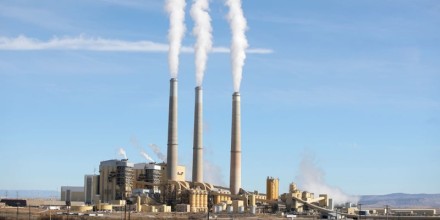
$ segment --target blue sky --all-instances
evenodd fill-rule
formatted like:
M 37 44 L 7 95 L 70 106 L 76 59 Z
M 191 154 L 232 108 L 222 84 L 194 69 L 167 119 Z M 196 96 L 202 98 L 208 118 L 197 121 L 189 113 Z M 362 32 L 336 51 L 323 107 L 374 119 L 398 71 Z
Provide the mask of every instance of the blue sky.
M 281 191 L 287 191 L 287 184 L 299 178 L 301 161 L 312 153 L 315 165 L 324 172 L 326 183 L 350 194 L 419 193 L 440 193 L 440 28 L 440 2 L 435 0 L 405 0 L 333 1 L 281 0 L 275 1 L 243 0 L 243 8 L 249 27 L 247 35 L 250 48 L 243 71 L 241 88 L 242 108 L 243 188 L 265 192 L 266 176 L 280 177 Z M 166 48 L 167 44 L 168 17 L 163 7 L 164 2 L 157 0 L 68 0 L 12 1 L 0 1 L 0 149 L 0 189 L 58 189 L 62 185 L 82 185 L 84 174 L 92 174 L 102 160 L 118 158 L 118 148 L 123 147 L 132 162 L 145 162 L 134 143 L 133 138 L 157 161 L 148 144 L 156 144 L 166 153 L 169 77 Z M 204 79 L 205 157 L 219 182 L 229 183 L 229 167 L 231 102 L 233 92 L 229 52 L 223 50 L 229 47 L 231 35 L 225 16 L 228 10 L 221 0 L 212 0 L 211 7 L 215 51 L 210 54 Z M 194 54 L 189 51 L 195 40 L 190 33 L 194 23 L 188 13 L 191 1 L 187 1 L 186 14 L 187 31 L 183 43 L 186 51 L 180 55 L 179 80 L 179 162 L 184 165 L 191 164 L 195 77 L 194 72 Z

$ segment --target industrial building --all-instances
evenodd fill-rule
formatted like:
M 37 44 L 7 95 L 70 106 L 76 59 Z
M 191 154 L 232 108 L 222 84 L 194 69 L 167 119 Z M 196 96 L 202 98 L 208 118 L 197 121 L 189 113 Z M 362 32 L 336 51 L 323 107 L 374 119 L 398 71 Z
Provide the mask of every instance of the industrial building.
M 134 164 L 129 162 L 125 159 L 123 160 L 110 160 L 101 162 L 99 168 L 100 176 L 99 180 L 100 198 L 101 202 L 110 202 L 114 200 L 124 200 L 130 197 L 132 191 L 134 172 Z
M 279 178 L 267 177 L 266 182 L 266 194 L 261 194 L 256 191 L 248 191 L 242 188 L 241 174 L 242 164 L 241 155 L 242 151 L 241 140 L 241 94 L 235 91 L 232 95 L 232 107 L 229 186 L 216 186 L 206 182 L 203 177 L 203 91 L 201 86 L 195 87 L 195 95 L 192 174 L 191 182 L 185 179 L 186 167 L 178 165 L 178 83 L 177 78 L 170 78 L 170 84 L 167 146 L 167 158 L 165 163 L 133 163 L 126 159 L 119 160 L 115 159 L 100 162 L 99 175 L 85 175 L 83 188 L 62 188 L 62 198 L 67 201 L 78 200 L 93 205 L 95 210 L 109 211 L 115 209 L 120 209 L 128 205 L 134 204 L 134 210 L 138 212 L 167 212 L 176 211 L 183 212 L 204 213 L 212 211 L 216 213 L 248 213 L 255 214 L 259 212 L 295 212 L 300 213 L 312 211 L 323 213 L 329 216 L 336 216 L 343 214 L 350 217 L 354 216 L 357 210 L 350 207 L 343 213 L 339 212 L 335 214 L 333 201 L 328 194 L 321 194 L 317 196 L 312 192 L 300 191 L 294 182 L 289 185 L 289 192 L 280 195 Z M 91 210 L 90 206 L 77 208 L 83 210 Z M 432 213 L 428 210 L 423 210 L 424 213 Z M 395 212 L 405 213 L 401 209 Z
M 277 201 L 279 197 L 279 180 L 278 178 L 268 177 L 267 176 L 266 187 L 267 200 Z
M 93 198 L 94 200 L 95 195 L 99 194 L 99 175 L 85 175 L 84 178 L 84 200 L 85 204 L 92 204 L 94 203 Z
M 84 187 L 80 186 L 61 186 L 61 201 L 71 202 L 74 201 L 79 201 L 83 202 L 85 200 Z
M 134 164 L 134 189 L 144 189 L 148 190 L 148 193 L 160 193 L 159 186 L 161 182 L 162 176 L 162 166 L 152 163 L 151 164 L 147 163 L 136 163 L 138 164 Z
M 217 211 L 221 210 L 231 212 L 241 212 L 249 211 L 255 213 L 258 205 L 274 206 L 281 207 L 285 205 L 279 203 L 279 178 L 268 177 L 266 181 L 267 195 L 244 190 L 241 185 L 241 97 L 239 92 L 234 92 L 232 96 L 232 105 L 230 163 L 230 182 L 229 187 L 213 185 L 204 181 L 203 176 L 203 89 L 199 86 L 195 88 L 194 127 L 192 181 L 185 181 L 186 167 L 178 165 L 178 143 L 177 122 L 178 96 L 177 87 L 178 83 L 176 78 L 171 78 L 170 84 L 167 153 L 167 163 L 133 163 L 126 159 L 119 160 L 115 159 L 100 162 L 99 169 L 99 175 L 85 175 L 84 180 L 84 187 L 80 189 L 64 189 L 62 199 L 83 201 L 87 204 L 94 204 L 97 210 L 103 210 L 124 205 L 128 203 L 136 203 L 136 210 L 140 211 L 147 210 L 153 211 L 184 210 L 191 212 L 208 212 L 211 207 L 217 207 Z

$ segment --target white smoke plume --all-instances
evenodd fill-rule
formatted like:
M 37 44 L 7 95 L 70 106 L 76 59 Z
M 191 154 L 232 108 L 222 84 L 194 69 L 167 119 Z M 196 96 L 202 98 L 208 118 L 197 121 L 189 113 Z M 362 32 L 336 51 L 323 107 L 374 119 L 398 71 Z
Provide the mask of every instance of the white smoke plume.
M 232 74 L 234 86 L 234 91 L 239 93 L 242 76 L 242 71 L 244 63 L 246 56 L 246 48 L 248 47 L 248 43 L 246 37 L 245 32 L 247 29 L 247 22 L 243 14 L 241 4 L 241 0 L 226 0 L 226 4 L 229 8 L 229 12 L 227 16 L 232 34 L 231 52 Z
M 165 8 L 169 15 L 169 19 L 170 19 L 169 23 L 170 25 L 168 33 L 169 47 L 169 54 L 168 54 L 170 74 L 171 74 L 171 78 L 177 78 L 178 73 L 179 59 L 179 55 L 181 47 L 183 37 L 186 30 L 184 21 L 185 19 L 185 8 L 186 4 L 185 0 L 166 0 Z
M 118 153 L 118 154 L 124 158 L 125 159 L 127 159 L 127 156 L 125 150 L 123 148 L 119 148 Z
M 331 199 L 332 197 L 335 204 L 339 204 L 349 202 L 358 203 L 359 198 L 355 196 L 348 195 L 341 190 L 340 188 L 328 185 L 325 181 L 325 172 L 316 165 L 314 156 L 309 153 L 305 153 L 301 161 L 299 169 L 299 173 L 296 179 L 300 189 L 317 194 L 327 194 Z
M 134 136 L 132 136 L 130 140 L 133 146 L 135 146 L 140 152 L 141 156 L 145 158 L 146 160 L 151 162 L 155 162 L 146 152 L 139 143 L 136 137 Z
M 209 0 L 194 0 L 190 12 L 191 16 L 195 23 L 193 30 L 193 35 L 197 38 L 194 46 L 195 52 L 196 79 L 197 86 L 201 86 L 203 81 L 204 72 L 205 72 L 208 55 L 212 48 L 212 35 L 211 18 L 209 14 Z
M 153 151 L 157 157 L 158 158 L 163 161 L 166 161 L 166 157 L 161 151 L 159 146 L 155 144 L 149 144 L 149 146 Z
M 145 151 L 141 151 L 140 153 L 146 160 L 151 162 L 155 162 Z

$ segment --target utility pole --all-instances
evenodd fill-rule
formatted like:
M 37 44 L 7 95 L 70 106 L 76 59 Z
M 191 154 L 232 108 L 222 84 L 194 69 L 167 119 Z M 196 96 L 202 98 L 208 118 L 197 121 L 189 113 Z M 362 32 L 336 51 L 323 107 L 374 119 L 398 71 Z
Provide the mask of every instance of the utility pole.
M 29 213 L 29 220 L 31 220 L 31 208 L 29 204 L 28 203 Z
M 211 202 L 212 202 L 211 193 L 212 192 L 208 191 L 207 202 L 208 207 L 207 214 L 207 219 L 209 220 L 210 218 L 209 213 L 210 215 L 210 208 L 212 207 Z
M 359 218 L 358 219 L 360 220 L 361 218 L 361 205 L 363 204 L 359 203 L 358 206 L 359 204 L 359 209 L 358 214 Z
M 18 191 L 16 191 L 17 195 L 17 202 L 15 203 L 17 206 L 17 220 L 18 220 L 18 206 L 20 203 L 18 201 Z
M 122 208 L 120 208 L 121 216 L 121 220 L 123 220 L 123 213 Z
M 19 208 L 19 203 L 17 200 L 16 205 L 17 210 L 16 213 L 16 219 L 18 220 L 19 210 L 18 206 Z
M 125 202 L 124 211 L 124 220 L 126 220 L 126 219 L 127 215 L 126 217 L 127 209 L 126 211 L 127 205 Z

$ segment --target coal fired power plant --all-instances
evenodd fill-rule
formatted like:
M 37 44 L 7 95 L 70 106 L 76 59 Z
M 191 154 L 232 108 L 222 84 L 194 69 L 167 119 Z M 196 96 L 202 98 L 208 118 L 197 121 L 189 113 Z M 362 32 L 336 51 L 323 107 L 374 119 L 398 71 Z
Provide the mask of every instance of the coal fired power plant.
M 205 181 L 203 174 L 204 169 L 203 150 L 203 78 L 205 71 L 208 54 L 212 46 L 211 31 L 208 0 L 195 0 L 191 9 L 191 17 L 196 21 L 193 32 L 197 39 L 194 46 L 196 86 L 195 86 L 193 143 L 191 180 L 185 180 L 186 167 L 179 165 L 178 142 L 178 74 L 179 55 L 185 28 L 184 19 L 185 0 L 166 0 L 166 7 L 170 20 L 170 28 L 168 34 L 169 45 L 168 62 L 170 71 L 167 146 L 166 162 L 163 156 L 163 163 L 135 163 L 129 162 L 123 149 L 119 150 L 124 154 L 124 159 L 103 161 L 100 166 L 99 175 L 88 175 L 89 180 L 84 190 L 89 192 L 87 203 L 95 206 L 95 210 L 107 211 L 113 207 L 121 207 L 127 204 L 136 204 L 135 211 L 140 212 L 201 212 L 205 213 L 211 210 L 215 212 L 242 213 L 246 212 L 255 214 L 259 205 L 261 209 L 284 207 L 279 201 L 278 190 L 278 180 L 271 179 L 266 189 L 270 193 L 269 197 L 254 190 L 246 190 L 242 188 L 242 173 L 241 110 L 241 103 L 240 86 L 246 51 L 248 46 L 245 34 L 246 28 L 246 21 L 243 15 L 240 0 L 228 0 L 224 3 L 229 7 L 228 21 L 230 25 L 232 38 L 230 51 L 232 80 L 233 84 L 230 147 L 230 164 L 229 186 L 219 186 Z M 298 197 L 301 193 L 295 189 L 286 198 L 290 207 L 298 208 L 310 201 L 317 201 L 329 198 L 326 195 L 314 200 L 309 195 L 305 201 Z M 229 145 L 220 150 L 229 151 Z M 148 155 L 147 160 L 153 161 Z M 321 204 L 328 205 L 327 201 Z
M 209 0 L 192 0 L 191 17 L 194 21 L 193 35 L 196 39 L 193 50 L 181 46 L 185 31 L 185 14 L 186 0 L 165 0 L 165 9 L 169 16 L 168 45 L 169 85 L 169 95 L 168 118 L 164 115 L 161 124 L 168 129 L 163 131 L 163 142 L 166 134 L 166 157 L 155 143 L 150 146 L 161 162 L 155 162 L 140 146 L 136 146 L 147 161 L 139 163 L 130 162 L 123 148 L 119 148 L 120 159 L 100 160 L 99 173 L 84 175 L 84 186 L 61 186 L 61 196 L 67 210 L 67 220 L 73 209 L 79 212 L 97 212 L 90 216 L 106 215 L 116 211 L 121 213 L 107 219 L 121 219 L 134 212 L 134 219 L 151 218 L 160 219 L 199 219 L 214 216 L 219 219 L 244 219 L 248 217 L 255 219 L 259 213 L 273 213 L 272 217 L 263 215 L 262 219 L 272 219 L 276 215 L 293 219 L 298 214 L 310 219 L 320 214 L 322 218 L 331 219 L 354 218 L 363 213 L 359 203 L 359 209 L 349 204 L 344 207 L 334 208 L 340 190 L 332 190 L 326 187 L 320 187 L 323 191 L 315 193 L 301 190 L 292 182 L 284 193 L 280 193 L 279 184 L 281 180 L 268 174 L 261 177 L 261 183 L 266 185 L 266 192 L 262 193 L 257 190 L 246 188 L 246 179 L 242 182 L 242 149 L 246 153 L 246 143 L 242 143 L 242 135 L 241 82 L 248 44 L 245 33 L 248 28 L 241 6 L 241 0 L 223 0 L 229 11 L 226 17 L 231 31 L 231 44 L 229 50 L 221 48 L 222 52 L 229 51 L 232 81 L 232 97 L 227 93 L 224 98 L 231 101 L 231 115 L 226 118 L 228 127 L 231 122 L 230 133 L 219 138 L 231 141 L 215 150 L 225 152 L 226 158 L 220 158 L 225 168 L 229 165 L 229 186 L 225 183 L 214 183 L 205 171 L 215 172 L 221 170 L 209 164 L 204 158 L 204 109 L 208 114 L 217 110 L 204 107 L 204 99 L 210 101 L 209 93 L 202 94 L 210 87 L 204 87 L 203 82 L 208 56 L 212 48 L 212 34 L 211 19 L 209 15 Z M 195 72 L 193 129 L 185 129 L 182 138 L 192 135 L 192 167 L 187 170 L 179 161 L 178 123 L 179 115 L 178 79 L 179 67 L 179 55 L 182 48 L 187 52 L 194 52 Z M 257 161 L 266 166 L 273 164 L 273 158 L 265 157 L 248 158 L 253 162 Z M 181 143 L 186 154 L 183 158 L 191 158 L 191 144 Z M 319 179 L 320 170 L 306 169 L 308 174 Z M 254 175 L 264 172 L 262 168 L 254 165 Z M 283 168 L 290 169 L 289 164 L 284 167 L 277 167 L 277 172 L 284 172 Z M 292 160 L 292 157 L 282 155 L 280 160 Z M 50 218 L 52 201 L 47 204 Z M 174 212 L 163 216 L 153 213 Z M 160 83 L 167 90 L 167 80 Z M 186 179 L 186 172 L 193 174 L 191 178 Z M 79 201 L 83 201 L 83 205 L 71 205 Z M 180 213 L 191 213 L 195 216 L 185 216 Z M 160 92 L 166 102 L 166 92 Z M 192 112 L 182 116 L 188 119 Z M 161 111 L 161 113 L 167 110 L 165 105 Z M 141 216 L 142 211 L 150 214 Z M 314 190 L 303 185 L 306 190 Z M 181 83 L 189 82 L 182 79 Z M 388 214 L 388 207 L 384 213 Z M 244 107 L 244 116 L 247 113 Z M 332 198 L 327 193 L 332 193 Z M 431 212 L 424 209 L 425 213 Z M 183 96 L 189 94 L 184 92 Z M 214 211 L 215 215 L 209 213 Z

